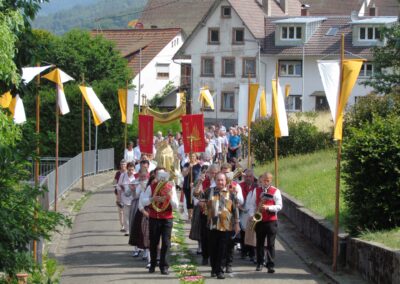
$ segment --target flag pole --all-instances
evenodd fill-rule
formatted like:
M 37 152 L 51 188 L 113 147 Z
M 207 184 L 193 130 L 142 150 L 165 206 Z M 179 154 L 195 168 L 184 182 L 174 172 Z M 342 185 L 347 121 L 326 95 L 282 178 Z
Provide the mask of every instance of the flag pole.
M 84 185 L 85 167 L 85 146 L 84 142 L 85 138 L 85 132 L 84 121 L 85 123 L 84 114 L 84 97 L 82 93 L 81 98 L 81 142 L 82 152 L 81 157 L 82 161 L 81 180 L 81 190 L 83 193 L 84 189 Z M 84 86 L 85 84 L 84 73 L 82 76 L 82 85 Z
M 55 116 L 56 122 L 56 139 L 55 158 L 55 192 L 54 211 L 58 212 L 57 211 L 57 207 L 58 191 L 58 173 L 59 153 L 59 111 L 58 100 L 59 102 L 58 87 L 56 83 L 56 112 Z
M 278 187 L 278 138 L 274 132 L 274 138 L 275 136 L 274 143 L 274 163 L 275 175 L 274 173 L 275 179 L 275 186 Z M 275 129 L 277 126 L 277 119 L 276 115 L 277 113 L 277 109 L 275 109 L 274 98 L 275 100 L 273 93 L 272 95 L 272 99 L 273 103 L 272 108 L 274 110 L 275 114 L 275 119 L 274 123 L 275 125 Z M 276 86 L 276 95 L 278 92 L 278 78 L 279 66 L 277 61 L 276 66 L 276 82 L 275 80 Z
M 251 123 L 251 119 L 249 119 L 250 101 L 250 89 L 251 91 L 250 84 L 251 83 L 250 76 L 250 72 L 248 72 L 248 116 L 247 120 L 248 132 L 247 143 L 248 147 L 247 152 L 248 150 L 248 155 L 247 168 L 249 168 L 250 170 L 251 164 L 251 129 L 250 131 Z
M 37 138 L 36 147 L 36 157 L 35 161 L 34 180 L 35 186 L 38 187 L 39 185 L 39 166 L 40 144 L 40 95 L 39 91 L 40 81 L 40 74 L 38 74 L 36 78 L 36 84 L 37 88 L 36 89 L 36 133 L 37 135 L 36 140 Z M 37 241 L 33 239 L 33 257 L 35 263 L 37 260 Z M 34 216 L 35 220 L 37 219 L 37 212 L 35 208 Z M 40 67 L 40 64 L 37 64 L 37 67 Z M 36 221 L 35 222 L 35 231 L 36 229 Z
M 192 200 L 192 191 L 191 184 L 193 181 L 193 168 L 190 164 L 190 160 L 193 153 L 192 151 L 193 143 L 193 137 L 194 136 L 190 135 L 190 154 L 189 159 L 190 175 L 190 180 L 189 187 L 190 191 L 189 200 L 189 204 L 191 204 Z
M 342 143 L 342 139 L 337 139 L 337 153 L 336 176 L 336 181 L 335 204 L 335 220 L 334 225 L 333 248 L 333 261 L 332 268 L 333 272 L 337 272 L 337 265 L 338 245 L 339 223 L 339 219 L 340 185 L 340 167 L 341 157 Z M 343 75 L 344 50 L 344 34 L 342 34 L 341 39 L 341 47 L 340 70 L 340 85 L 337 105 L 339 107 L 339 103 L 342 89 Z M 336 122 L 337 120 L 337 113 L 336 115 Z
M 124 137 L 124 144 L 126 150 L 127 148 L 127 121 L 128 117 L 127 119 L 128 111 L 128 83 L 126 80 L 126 98 L 125 103 L 126 101 L 125 112 L 126 120 L 125 120 Z

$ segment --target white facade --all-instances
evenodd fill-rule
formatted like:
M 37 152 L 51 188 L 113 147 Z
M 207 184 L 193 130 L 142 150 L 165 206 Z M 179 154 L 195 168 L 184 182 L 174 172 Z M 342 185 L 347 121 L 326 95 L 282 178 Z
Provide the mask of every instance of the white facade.
M 310 56 L 305 56 L 304 59 L 305 64 L 302 67 L 302 75 L 297 77 L 289 76 L 279 76 L 279 82 L 283 89 L 286 84 L 291 86 L 290 94 L 301 96 L 301 109 L 296 111 L 315 111 L 317 100 L 324 98 L 324 90 L 316 61 L 321 59 L 320 57 Z M 271 82 L 275 77 L 277 61 L 286 61 L 284 62 L 296 61 L 303 62 L 303 56 L 295 57 L 287 57 L 279 56 L 270 57 L 264 56 L 261 61 L 265 61 L 267 68 L 267 72 L 266 76 L 267 80 L 267 87 L 266 89 L 268 113 L 271 113 L 272 96 L 271 92 Z M 356 97 L 364 96 L 372 92 L 373 88 L 362 85 L 363 80 L 364 82 L 368 78 L 360 76 L 353 90 L 348 102 L 348 106 L 352 105 L 356 102 Z M 330 57 L 329 59 L 338 59 L 336 58 Z M 294 110 L 286 109 L 289 112 Z
M 240 83 L 246 83 L 249 79 L 243 76 L 242 68 L 244 58 L 254 58 L 256 63 L 256 69 L 258 74 L 259 63 L 258 60 L 259 48 L 258 44 L 253 36 L 243 23 L 237 13 L 231 7 L 231 17 L 227 18 L 221 17 L 221 7 L 231 5 L 226 1 L 222 1 L 220 4 L 209 17 L 204 25 L 193 35 L 185 50 L 185 54 L 191 55 L 192 73 L 192 88 L 191 92 L 193 95 L 192 99 L 193 113 L 199 113 L 201 107 L 198 100 L 200 88 L 208 86 L 214 98 L 215 111 L 205 111 L 204 116 L 207 121 L 219 120 L 228 121 L 232 124 L 237 122 L 239 103 L 238 99 L 239 87 Z M 214 58 L 214 76 L 202 76 L 202 57 Z M 226 56 L 235 61 L 234 76 L 229 77 L 222 74 L 223 71 L 222 62 Z M 223 92 L 229 92 L 234 94 L 234 105 L 233 110 L 223 110 Z M 242 44 L 232 44 L 233 28 L 244 29 L 244 40 Z M 219 28 L 219 44 L 209 44 L 209 28 Z M 252 78 L 252 82 L 256 82 L 256 78 Z
M 148 101 L 158 94 L 169 81 L 172 81 L 174 86 L 178 87 L 180 83 L 180 77 L 181 71 L 180 64 L 174 63 L 172 59 L 174 55 L 183 44 L 183 38 L 181 33 L 178 33 L 144 68 L 142 67 L 141 73 L 136 75 L 132 82 L 136 87 L 136 92 L 141 94 L 140 101 L 142 106 L 142 96 L 145 95 Z M 140 77 L 140 83 L 141 87 L 139 93 L 139 75 Z

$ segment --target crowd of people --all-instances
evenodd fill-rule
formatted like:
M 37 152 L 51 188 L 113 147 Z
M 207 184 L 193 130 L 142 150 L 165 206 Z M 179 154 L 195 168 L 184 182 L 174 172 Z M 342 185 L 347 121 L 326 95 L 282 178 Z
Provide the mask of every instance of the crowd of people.
M 225 273 L 232 273 L 235 247 L 240 250 L 242 259 L 247 259 L 255 266 L 255 271 L 262 271 L 265 265 L 268 273 L 274 273 L 275 241 L 277 230 L 277 212 L 282 209 L 281 191 L 272 185 L 272 174 L 267 172 L 256 178 L 252 169 L 243 169 L 239 163 L 242 157 L 242 140 L 247 134 L 247 128 L 233 127 L 226 129 L 223 125 L 212 126 L 205 128 L 205 151 L 201 153 L 185 153 L 182 134 L 169 132 L 165 137 L 160 131 L 154 137 L 153 153 L 141 153 L 138 143 L 129 142 L 114 179 L 114 190 L 121 232 L 128 237 L 128 242 L 133 248 L 132 257 L 141 257 L 146 261 L 148 272 L 153 273 L 158 265 L 162 274 L 169 274 L 168 252 L 171 244 L 171 235 L 173 224 L 173 211 L 180 207 L 191 226 L 189 238 L 198 242 L 197 254 L 202 255 L 202 265 L 210 265 L 212 278 L 225 279 Z

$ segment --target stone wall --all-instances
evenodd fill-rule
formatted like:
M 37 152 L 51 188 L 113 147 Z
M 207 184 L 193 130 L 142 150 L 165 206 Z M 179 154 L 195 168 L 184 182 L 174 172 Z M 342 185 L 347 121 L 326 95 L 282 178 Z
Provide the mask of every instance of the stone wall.
M 282 213 L 295 224 L 301 233 L 310 240 L 328 256 L 332 256 L 333 238 L 333 227 L 331 223 L 322 217 L 305 208 L 301 202 L 290 196 L 282 192 L 283 204 L 283 208 Z M 346 262 L 346 242 L 347 234 L 341 233 L 339 236 L 339 245 L 338 264 L 343 266 Z
M 349 238 L 347 244 L 347 266 L 352 269 L 356 270 L 361 274 L 363 278 L 374 283 L 400 283 L 400 250 L 396 251 L 385 247 L 377 243 L 369 242 L 356 238 Z
M 356 271 L 361 274 L 363 278 L 372 283 L 400 283 L 400 250 L 396 251 L 375 243 L 361 240 L 357 238 L 350 238 L 347 234 L 339 233 L 339 245 L 338 264 Z M 333 236 L 333 227 L 331 223 L 309 210 L 299 201 L 285 193 L 282 192 L 283 204 L 283 208 L 282 212 L 298 229 L 302 234 L 310 240 L 328 256 L 332 256 Z

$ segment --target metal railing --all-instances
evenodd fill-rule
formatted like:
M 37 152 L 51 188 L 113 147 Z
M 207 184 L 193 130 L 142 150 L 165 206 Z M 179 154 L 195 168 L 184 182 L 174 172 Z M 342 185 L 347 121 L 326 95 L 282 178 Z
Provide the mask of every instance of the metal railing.
M 40 180 L 41 180 L 52 171 L 55 169 L 55 157 L 42 157 L 40 158 L 39 167 L 39 176 Z M 30 169 L 31 174 L 31 178 L 32 182 L 34 180 L 35 170 L 35 160 L 31 158 L 28 159 L 31 164 Z M 67 162 L 72 158 L 68 157 L 60 157 L 59 160 L 59 166 Z
M 82 154 L 80 153 L 63 164 L 58 167 L 58 198 L 64 194 L 81 178 L 82 172 Z M 84 172 L 85 176 L 113 169 L 114 167 L 114 148 L 104 149 L 98 150 L 96 156 L 96 151 L 93 150 L 84 152 L 85 160 Z M 55 170 L 53 170 L 42 180 L 41 185 L 48 189 L 48 195 L 47 202 L 48 206 L 52 205 L 55 200 Z

